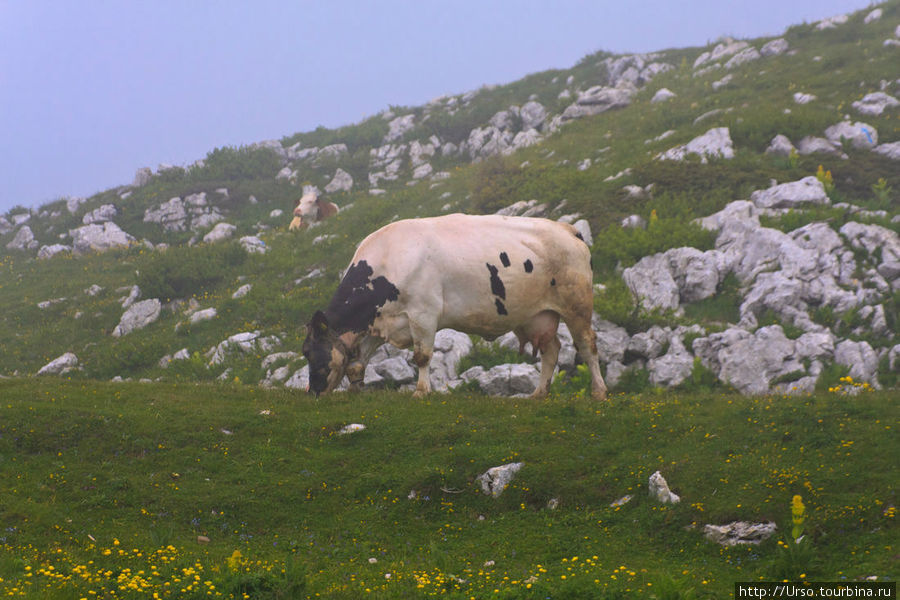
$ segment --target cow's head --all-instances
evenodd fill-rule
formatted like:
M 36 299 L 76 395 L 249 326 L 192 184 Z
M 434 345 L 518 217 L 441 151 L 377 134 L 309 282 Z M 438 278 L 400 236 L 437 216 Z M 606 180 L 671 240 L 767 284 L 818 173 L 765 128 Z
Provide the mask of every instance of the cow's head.
M 314 192 L 305 192 L 296 202 L 293 213 L 295 217 L 300 217 L 309 223 L 316 222 L 318 213 L 318 195 Z
M 331 328 L 325 315 L 322 311 L 317 311 L 307 325 L 307 335 L 302 348 L 309 365 L 309 391 L 317 395 L 321 393 L 327 393 L 335 389 L 344 377 L 349 359 L 349 353 L 347 348 L 336 333 Z

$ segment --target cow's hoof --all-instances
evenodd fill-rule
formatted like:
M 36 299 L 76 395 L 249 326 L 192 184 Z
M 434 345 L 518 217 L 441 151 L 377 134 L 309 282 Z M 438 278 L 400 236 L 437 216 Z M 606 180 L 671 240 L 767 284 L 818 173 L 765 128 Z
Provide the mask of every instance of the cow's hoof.
M 603 391 L 593 391 L 592 394 L 592 399 L 598 401 L 603 401 L 608 400 L 607 392 L 605 390 Z

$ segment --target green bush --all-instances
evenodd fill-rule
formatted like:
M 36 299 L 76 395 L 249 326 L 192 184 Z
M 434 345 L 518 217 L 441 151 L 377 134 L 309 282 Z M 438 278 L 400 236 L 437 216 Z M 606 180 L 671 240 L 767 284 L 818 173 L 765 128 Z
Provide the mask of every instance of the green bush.
M 136 280 L 144 298 L 158 298 L 164 302 L 196 296 L 212 290 L 233 277 L 234 268 L 243 264 L 247 257 L 246 251 L 236 242 L 225 243 L 195 247 L 177 247 L 154 253 L 149 258 L 147 264 L 141 266 Z
M 225 182 L 247 179 L 259 179 L 275 176 L 281 167 L 280 157 L 270 149 L 266 148 L 235 147 L 221 147 L 208 153 L 203 167 L 191 170 L 191 179 L 198 179 L 215 180 Z
M 618 266 L 627 267 L 632 265 L 643 257 L 679 247 L 692 247 L 704 251 L 714 248 L 716 234 L 690 222 L 680 219 L 655 218 L 652 213 L 646 229 L 634 228 L 626 229 L 617 224 L 609 226 L 599 235 L 595 237 L 592 251 L 595 271 L 609 275 Z

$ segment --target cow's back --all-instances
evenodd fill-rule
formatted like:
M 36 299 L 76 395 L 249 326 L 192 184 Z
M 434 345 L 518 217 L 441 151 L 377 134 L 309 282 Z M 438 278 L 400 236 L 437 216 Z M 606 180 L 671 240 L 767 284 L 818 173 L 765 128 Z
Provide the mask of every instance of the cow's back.
M 393 306 L 385 306 L 384 311 L 435 313 L 438 327 L 451 327 L 485 335 L 494 335 L 511 330 L 540 312 L 547 310 L 564 313 L 572 302 L 572 294 L 587 295 L 586 303 L 590 304 L 591 276 L 589 250 L 572 226 L 544 219 L 454 214 L 440 217 L 398 221 L 371 234 L 360 245 L 353 259 L 354 265 L 364 260 L 373 268 L 375 275 L 382 275 L 400 290 L 399 298 Z

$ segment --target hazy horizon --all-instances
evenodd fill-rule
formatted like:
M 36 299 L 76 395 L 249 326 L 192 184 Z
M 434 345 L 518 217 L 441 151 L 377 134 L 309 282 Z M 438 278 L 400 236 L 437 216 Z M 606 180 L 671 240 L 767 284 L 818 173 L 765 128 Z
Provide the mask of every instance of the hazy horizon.
M 331 128 L 355 123 L 390 106 L 419 106 L 436 97 L 518 80 L 531 73 L 572 66 L 581 58 L 598 50 L 631 53 L 704 45 L 723 36 L 750 38 L 782 34 L 787 27 L 873 6 L 869 1 L 843 0 L 729 2 L 698 0 L 681 4 L 652 0 L 623 3 L 569 0 L 553 3 L 503 0 L 484 5 L 469 1 L 447 4 L 400 1 L 315 3 L 163 2 L 144 4 L 97 1 L 90 4 L 0 1 L 0 214 L 19 204 L 32 209 L 62 197 L 85 197 L 132 181 L 136 170 L 165 163 L 186 166 L 216 148 L 281 138 L 322 126 Z

